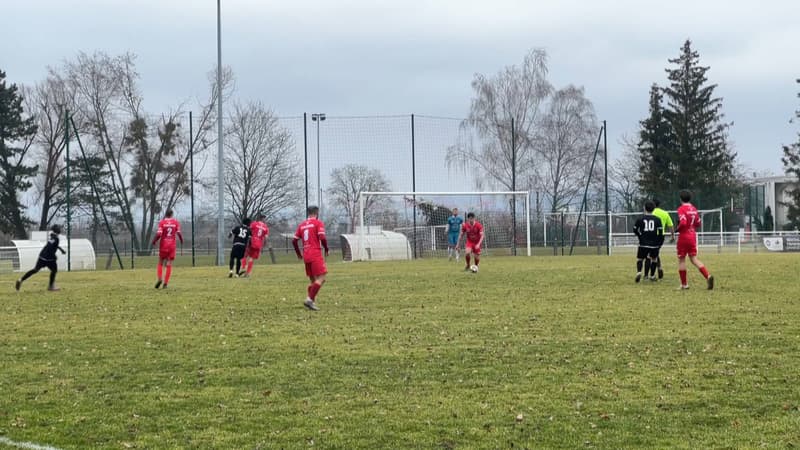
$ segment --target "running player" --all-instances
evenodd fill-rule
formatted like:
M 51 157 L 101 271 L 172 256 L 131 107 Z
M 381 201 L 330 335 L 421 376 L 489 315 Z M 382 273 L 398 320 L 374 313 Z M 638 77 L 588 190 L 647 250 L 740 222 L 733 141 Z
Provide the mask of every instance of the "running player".
M 465 259 L 466 263 L 465 270 L 470 271 L 470 264 L 471 256 L 474 256 L 475 265 L 479 266 L 480 261 L 481 245 L 484 239 L 484 230 L 482 224 L 476 220 L 474 213 L 471 212 L 467 214 L 467 221 L 462 226 L 457 242 L 460 242 L 462 234 L 466 236 L 465 243 Z
M 251 234 L 249 226 L 251 222 L 250 219 L 245 217 L 239 226 L 233 228 L 229 233 L 228 238 L 233 237 L 233 242 L 231 250 L 229 265 L 229 278 L 240 275 L 241 264 L 245 254 L 245 250 L 250 239 Z M 234 273 L 234 261 L 236 270 Z
M 701 219 L 695 206 L 690 203 L 692 195 L 690 191 L 683 189 L 680 193 L 681 205 L 678 209 L 678 218 L 677 231 L 679 235 L 677 242 L 677 253 L 679 260 L 679 274 L 681 282 L 681 289 L 688 289 L 686 262 L 687 255 L 690 261 L 701 273 L 707 281 L 707 289 L 712 290 L 714 286 L 714 277 L 710 275 L 707 269 L 704 265 L 697 257 L 697 242 L 696 229 L 701 226 Z
M 307 289 L 308 295 L 303 304 L 309 309 L 315 311 L 319 310 L 316 301 L 316 297 L 326 279 L 327 269 L 322 252 L 324 248 L 324 255 L 328 256 L 329 251 L 325 234 L 324 223 L 318 219 L 319 208 L 315 206 L 309 206 L 307 210 L 308 218 L 299 225 L 294 236 L 292 243 L 298 258 L 304 260 L 306 274 L 311 282 Z M 303 243 L 302 255 L 298 243 L 301 239 Z
M 267 241 L 269 234 L 269 229 L 267 225 L 264 221 L 266 217 L 264 214 L 259 214 L 256 221 L 250 223 L 250 227 L 251 235 L 249 243 L 246 247 L 246 272 L 241 276 L 250 277 L 253 268 L 254 261 L 259 259 L 262 250 Z
M 453 208 L 452 214 L 448 219 L 448 261 L 453 260 L 454 257 L 457 263 L 459 258 L 458 243 L 459 236 L 463 222 L 463 218 L 458 215 L 458 208 Z
M 670 234 L 670 243 L 675 243 L 675 236 L 674 225 L 670 214 L 666 211 L 660 208 L 660 200 L 656 198 L 653 201 L 655 208 L 652 213 L 661 220 L 664 235 L 668 230 Z M 662 266 L 662 262 L 659 254 L 657 261 L 658 278 L 662 279 L 664 274 Z M 663 239 L 662 244 L 663 246 Z
M 180 229 L 180 225 L 177 219 L 173 218 L 174 213 L 172 209 L 168 209 L 165 214 L 165 218 L 159 222 L 157 232 L 151 244 L 153 246 L 160 240 L 158 265 L 157 266 L 157 273 L 158 279 L 155 285 L 156 290 L 163 285 L 166 290 L 170 279 L 172 270 L 172 264 L 176 255 L 176 236 L 183 245 L 183 238 Z M 166 276 L 162 278 L 163 268 L 166 264 Z
M 58 291 L 59 289 L 55 284 L 56 275 L 58 270 L 56 250 L 60 251 L 63 255 L 67 253 L 59 246 L 59 235 L 62 228 L 58 225 L 53 225 L 46 244 L 41 251 L 35 267 L 29 271 L 21 278 L 16 281 L 15 287 L 18 292 L 23 282 L 35 274 L 39 272 L 42 268 L 47 267 L 50 271 L 50 276 L 48 288 L 49 291 Z
M 656 205 L 651 201 L 646 201 L 644 207 L 645 215 L 637 220 L 633 229 L 634 233 L 639 239 L 639 246 L 637 252 L 637 270 L 635 281 L 637 284 L 643 276 L 653 281 L 657 280 L 655 274 L 660 247 L 663 245 L 664 237 L 663 229 L 661 219 L 653 214 Z M 641 271 L 644 261 L 644 272 Z

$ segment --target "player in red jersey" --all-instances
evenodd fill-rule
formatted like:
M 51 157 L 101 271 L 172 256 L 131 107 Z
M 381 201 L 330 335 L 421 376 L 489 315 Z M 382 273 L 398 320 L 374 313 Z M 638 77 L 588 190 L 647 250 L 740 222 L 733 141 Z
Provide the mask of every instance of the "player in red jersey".
M 308 296 L 303 305 L 309 309 L 315 311 L 319 309 L 316 304 L 316 297 L 326 279 L 327 269 L 322 252 L 324 248 L 324 255 L 328 256 L 329 251 L 325 234 L 324 223 L 318 219 L 319 208 L 315 206 L 308 206 L 308 218 L 299 225 L 293 239 L 293 246 L 299 259 L 303 259 L 307 276 L 311 282 L 307 289 Z M 303 240 L 303 250 L 301 255 L 298 241 Z
M 176 254 L 176 236 L 183 245 L 183 238 L 180 229 L 180 225 L 177 219 L 173 218 L 173 209 L 168 209 L 165 214 L 165 218 L 159 222 L 156 235 L 151 244 L 154 246 L 160 239 L 159 254 L 159 258 L 157 268 L 158 279 L 155 285 L 156 290 L 163 285 L 163 288 L 167 288 L 171 276 L 172 268 L 172 262 L 175 258 Z M 162 280 L 163 266 L 166 265 L 166 275 Z
M 481 245 L 484 239 L 484 230 L 482 224 L 476 220 L 474 213 L 471 212 L 467 214 L 467 222 L 463 224 L 457 241 L 460 242 L 462 234 L 466 236 L 465 245 L 465 257 L 466 265 L 465 270 L 470 271 L 470 264 L 471 256 L 474 256 L 475 265 L 478 266 L 480 262 Z
M 250 227 L 251 233 L 251 237 L 246 250 L 246 271 L 243 277 L 249 277 L 253 269 L 254 261 L 259 259 L 262 250 L 267 241 L 269 234 L 269 229 L 264 221 L 266 217 L 264 214 L 259 214 L 256 221 L 251 222 Z
M 679 195 L 682 203 L 677 212 L 678 216 L 678 222 L 676 230 L 679 234 L 677 242 L 677 253 L 679 260 L 679 274 L 681 282 L 681 289 L 688 289 L 686 262 L 687 255 L 692 264 L 697 267 L 707 281 L 707 287 L 710 291 L 714 286 L 714 277 L 710 275 L 707 269 L 704 265 L 697 257 L 697 242 L 696 229 L 701 226 L 701 219 L 696 208 L 690 203 L 692 195 L 690 191 L 686 190 L 682 190 Z

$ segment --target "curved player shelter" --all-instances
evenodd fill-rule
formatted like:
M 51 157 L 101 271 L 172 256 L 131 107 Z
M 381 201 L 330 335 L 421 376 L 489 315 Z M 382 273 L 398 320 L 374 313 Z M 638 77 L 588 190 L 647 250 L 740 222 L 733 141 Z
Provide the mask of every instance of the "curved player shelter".
M 383 230 L 378 226 L 368 226 L 362 234 L 360 227 L 356 227 L 355 234 L 341 234 L 341 242 L 344 261 L 359 261 L 404 260 L 412 259 L 411 247 L 408 239 L 404 234 L 396 232 Z M 364 240 L 362 246 L 360 239 Z
M 40 252 L 46 243 L 49 232 L 43 231 L 33 231 L 30 240 L 12 240 L 13 247 L 0 247 L 0 272 L 16 272 L 27 271 L 35 266 Z M 66 239 L 62 239 L 59 245 L 66 251 L 70 251 L 71 255 L 65 255 L 58 254 L 58 264 L 59 270 L 66 271 L 68 258 L 70 256 L 70 262 L 71 270 L 96 270 L 96 256 L 91 242 L 87 239 L 71 239 L 68 248 Z

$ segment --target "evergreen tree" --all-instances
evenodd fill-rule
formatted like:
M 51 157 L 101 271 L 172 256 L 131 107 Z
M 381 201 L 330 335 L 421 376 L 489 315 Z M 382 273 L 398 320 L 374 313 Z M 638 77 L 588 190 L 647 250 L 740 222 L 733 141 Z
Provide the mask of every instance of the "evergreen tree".
M 650 88 L 649 117 L 640 122 L 639 140 L 637 146 L 640 158 L 639 175 L 641 192 L 649 197 L 662 199 L 663 207 L 674 206 L 673 197 L 675 197 L 672 182 L 676 176 L 674 170 L 676 166 L 672 160 L 674 153 L 674 138 L 670 125 L 666 120 L 663 105 L 663 95 L 660 88 L 655 83 Z
M 5 79 L 6 73 L 0 70 L 0 232 L 8 233 L 19 239 L 27 238 L 27 226 L 32 223 L 24 214 L 25 207 L 19 202 L 19 195 L 32 186 L 30 180 L 36 173 L 38 167 L 25 165 L 25 156 L 30 148 L 37 130 L 33 118 L 23 118 L 22 98 L 18 93 L 18 87 L 14 84 L 7 86 Z
M 727 203 L 736 187 L 735 162 L 736 155 L 730 148 L 727 141 L 727 131 L 730 124 L 723 122 L 722 99 L 714 96 L 715 84 L 709 84 L 706 74 L 710 67 L 699 66 L 699 54 L 691 48 L 691 41 L 687 40 L 683 45 L 681 55 L 677 58 L 668 61 L 677 67 L 667 70 L 670 85 L 664 89 L 667 99 L 667 106 L 665 116 L 674 134 L 675 155 L 673 160 L 676 167 L 673 183 L 676 191 L 683 188 L 691 189 L 696 199 L 706 207 L 717 207 Z
M 686 40 L 678 58 L 668 60 L 675 67 L 666 69 L 669 85 L 663 89 L 651 88 L 650 117 L 642 123 L 639 146 L 643 162 L 641 171 L 642 187 L 645 194 L 662 198 L 669 207 L 677 206 L 676 198 L 678 190 L 686 188 L 693 191 L 695 200 L 704 207 L 711 208 L 725 204 L 738 187 L 735 169 L 736 154 L 730 148 L 727 138 L 729 124 L 723 121 L 722 99 L 714 96 L 715 84 L 709 84 L 706 74 L 710 67 L 699 65 L 699 54 L 691 48 L 691 41 Z M 667 104 L 662 106 L 663 99 Z
M 790 198 L 789 202 L 783 203 L 788 207 L 787 216 L 787 223 L 784 228 L 791 229 L 795 229 L 800 228 L 800 131 L 798 134 L 798 141 L 790 145 L 783 146 L 784 155 L 781 159 L 784 166 L 784 172 L 789 176 L 795 178 L 795 188 L 786 192 Z M 795 113 L 796 119 L 800 119 L 800 108 Z M 796 81 L 800 84 L 800 78 Z M 797 96 L 800 97 L 800 92 Z

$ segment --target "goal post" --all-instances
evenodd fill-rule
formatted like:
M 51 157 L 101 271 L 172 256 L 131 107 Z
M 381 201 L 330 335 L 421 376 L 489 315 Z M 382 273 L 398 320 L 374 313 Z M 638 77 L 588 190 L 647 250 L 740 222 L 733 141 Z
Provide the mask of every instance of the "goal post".
M 473 212 L 484 227 L 486 235 L 482 246 L 486 254 L 517 254 L 517 247 L 525 247 L 524 254 L 531 256 L 531 223 L 529 191 L 465 191 L 459 192 L 369 191 L 360 193 L 358 198 L 357 227 L 348 238 L 352 260 L 409 259 L 416 257 L 447 257 L 447 220 L 453 208 L 458 208 L 460 217 L 466 222 L 466 213 Z M 386 246 L 377 242 L 392 240 L 403 248 L 392 249 L 393 258 L 386 256 Z M 406 237 L 406 245 L 397 240 L 398 235 Z

